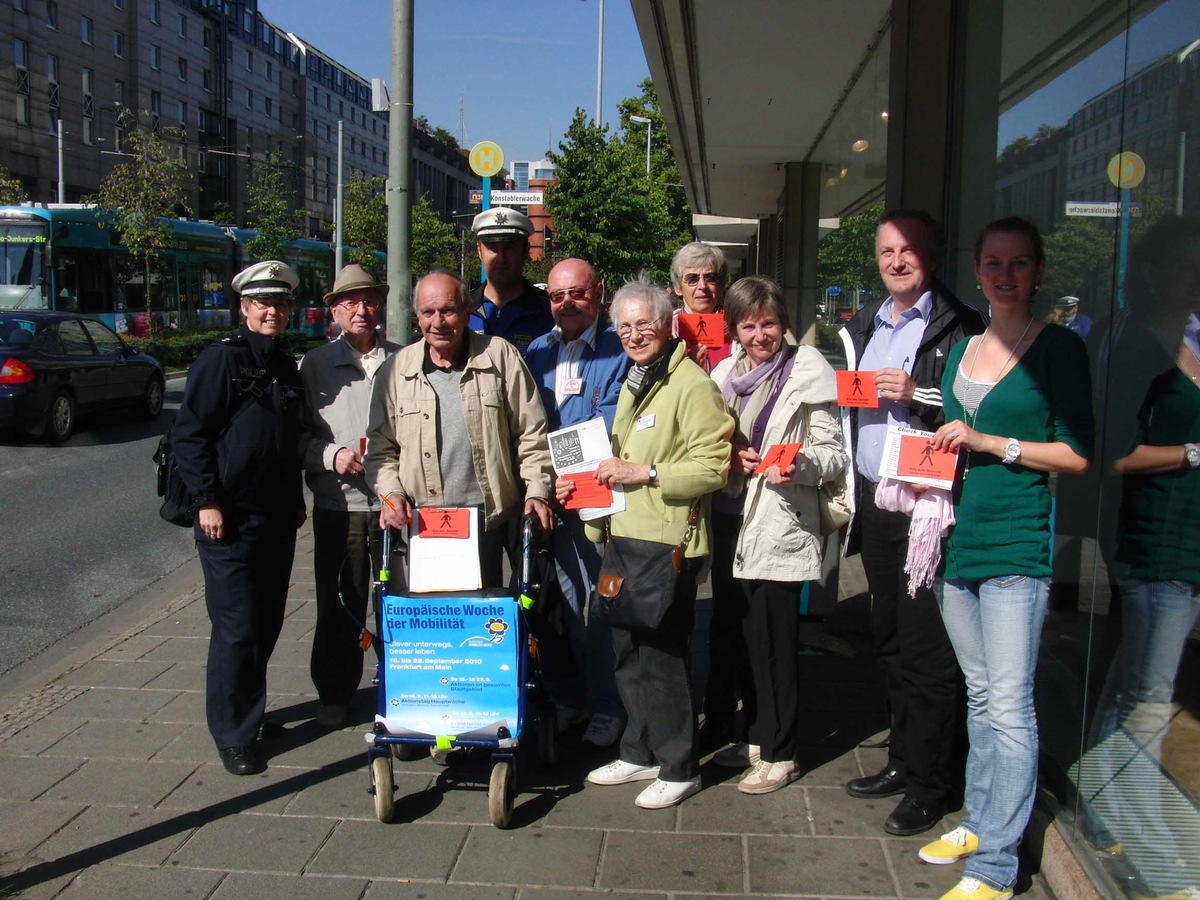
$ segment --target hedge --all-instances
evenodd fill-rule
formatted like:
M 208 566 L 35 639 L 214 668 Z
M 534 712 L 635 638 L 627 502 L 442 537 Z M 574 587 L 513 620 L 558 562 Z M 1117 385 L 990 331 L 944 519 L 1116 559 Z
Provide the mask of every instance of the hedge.
M 135 351 L 153 356 L 165 367 L 186 367 L 195 359 L 204 346 L 231 333 L 228 329 L 214 330 L 178 330 L 170 329 L 141 337 L 123 335 L 124 339 Z M 297 332 L 285 332 L 279 336 L 285 350 L 296 355 L 302 354 L 307 347 L 309 339 L 305 334 Z

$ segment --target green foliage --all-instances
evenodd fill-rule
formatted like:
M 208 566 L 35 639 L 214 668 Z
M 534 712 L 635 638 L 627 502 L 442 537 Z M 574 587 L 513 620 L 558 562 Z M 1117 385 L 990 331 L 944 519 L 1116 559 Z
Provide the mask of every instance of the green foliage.
M 247 215 L 251 226 L 259 233 L 248 242 L 247 249 L 251 257 L 256 260 L 283 259 L 287 242 L 302 236 L 301 217 L 293 208 L 290 201 L 294 194 L 289 185 L 292 170 L 275 150 L 266 154 L 264 161 L 256 166 L 249 185 Z
M 462 244 L 457 231 L 452 224 L 441 220 L 426 197 L 422 197 L 417 203 L 413 204 L 411 212 L 411 240 L 410 259 L 413 278 L 421 277 L 433 268 L 440 267 L 455 271 L 459 265 Z
M 146 286 L 151 285 L 150 273 L 151 261 L 170 245 L 171 231 L 164 217 L 174 216 L 185 199 L 184 187 L 189 177 L 185 160 L 178 147 L 168 142 L 165 138 L 178 139 L 177 129 L 164 128 L 160 132 L 140 126 L 135 113 L 125 109 L 118 120 L 125 131 L 126 156 L 103 180 L 95 200 L 107 226 L 120 233 L 121 243 L 142 263 Z M 147 312 L 151 309 L 151 291 L 146 290 Z
M 875 257 L 875 239 L 876 223 L 883 210 L 883 203 L 878 203 L 850 216 L 843 217 L 838 228 L 833 230 L 820 241 L 817 253 L 817 285 L 822 290 L 832 285 L 840 286 L 845 290 L 864 289 L 878 292 L 883 290 Z
M 369 271 L 378 280 L 383 281 L 385 274 L 379 259 L 372 251 L 386 251 L 387 235 L 386 180 L 380 177 L 369 177 L 357 171 L 344 188 L 344 240 L 346 245 L 352 248 L 346 255 L 346 262 L 359 264 Z
M 153 356 L 165 367 L 185 367 L 191 364 L 205 346 L 229 334 L 230 330 L 165 330 L 144 336 L 123 335 L 125 342 L 137 352 Z M 305 350 L 308 340 L 306 335 L 301 332 L 284 332 L 277 337 L 286 352 L 298 355 Z
M 432 137 L 449 147 L 457 149 L 460 146 L 455 136 L 450 131 L 440 126 L 438 126 L 429 131 Z
M 644 173 L 646 154 L 646 129 L 650 128 L 650 180 L 662 190 L 660 201 L 669 220 L 671 255 L 682 245 L 692 240 L 692 214 L 681 182 L 682 178 L 673 150 L 652 79 L 646 78 L 639 84 L 639 96 L 626 98 L 617 104 L 621 125 L 620 141 L 622 146 L 636 157 Z M 630 121 L 632 114 L 651 119 L 650 126 Z
M 24 186 L 18 179 L 12 177 L 4 166 L 0 164 L 0 205 L 13 205 L 18 204 L 27 198 Z
M 555 258 L 545 258 L 534 260 L 529 260 L 526 264 L 524 270 L 525 277 L 531 282 L 536 284 L 541 283 L 547 283 L 549 272 L 558 261 L 557 257 Z
M 606 130 L 591 124 L 584 111 L 579 108 L 557 152 L 549 152 L 549 158 L 558 166 L 558 183 L 547 190 L 545 203 L 553 218 L 561 255 L 588 259 L 610 286 L 644 269 L 661 279 L 665 277 L 672 254 L 681 242 L 677 224 L 669 212 L 669 190 L 646 175 L 644 160 L 616 138 L 609 139 Z

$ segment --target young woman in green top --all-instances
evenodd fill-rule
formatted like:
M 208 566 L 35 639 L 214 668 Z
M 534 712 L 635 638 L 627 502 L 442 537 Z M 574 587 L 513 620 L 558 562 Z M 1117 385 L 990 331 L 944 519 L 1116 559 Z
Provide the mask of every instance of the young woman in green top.
M 1036 783 L 1038 738 L 1032 683 L 1050 585 L 1050 472 L 1083 473 L 1089 466 L 1094 431 L 1087 355 L 1082 339 L 1063 327 L 1035 321 L 1030 308 L 1044 268 L 1042 241 L 1033 223 L 1012 216 L 990 223 L 975 245 L 976 277 L 991 308 L 991 321 L 984 333 L 958 344 L 949 355 L 942 386 L 946 423 L 935 434 L 934 445 L 960 452 L 960 478 L 955 491 L 956 524 L 948 540 L 935 593 L 968 689 L 967 815 L 958 828 L 920 850 L 922 860 L 949 864 L 969 857 L 964 878 L 942 900 L 1003 900 L 1010 897 L 1017 877 L 1017 847 L 1031 812 Z

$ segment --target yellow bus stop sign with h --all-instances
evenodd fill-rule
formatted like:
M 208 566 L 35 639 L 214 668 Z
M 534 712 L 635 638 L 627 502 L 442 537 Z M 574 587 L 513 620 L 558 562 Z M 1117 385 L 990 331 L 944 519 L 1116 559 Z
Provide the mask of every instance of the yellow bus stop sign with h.
M 1107 166 L 1107 174 L 1110 181 L 1114 186 L 1120 189 L 1132 189 L 1138 187 L 1142 182 L 1146 173 L 1146 165 L 1143 159 L 1136 153 L 1129 151 L 1124 151 L 1111 158 Z
M 482 141 L 475 144 L 470 151 L 469 160 L 472 171 L 481 177 L 488 178 L 498 173 L 504 164 L 504 153 L 499 145 L 491 141 Z

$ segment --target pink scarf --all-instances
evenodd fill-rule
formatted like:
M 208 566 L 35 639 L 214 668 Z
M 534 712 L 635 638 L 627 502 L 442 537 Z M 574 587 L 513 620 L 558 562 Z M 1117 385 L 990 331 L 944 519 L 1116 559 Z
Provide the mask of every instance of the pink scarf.
M 879 508 L 911 515 L 908 552 L 905 571 L 909 576 L 909 594 L 913 597 L 920 588 L 931 586 L 941 560 L 941 542 L 955 522 L 950 491 L 930 487 L 918 494 L 912 484 L 885 477 L 879 483 L 874 500 Z

